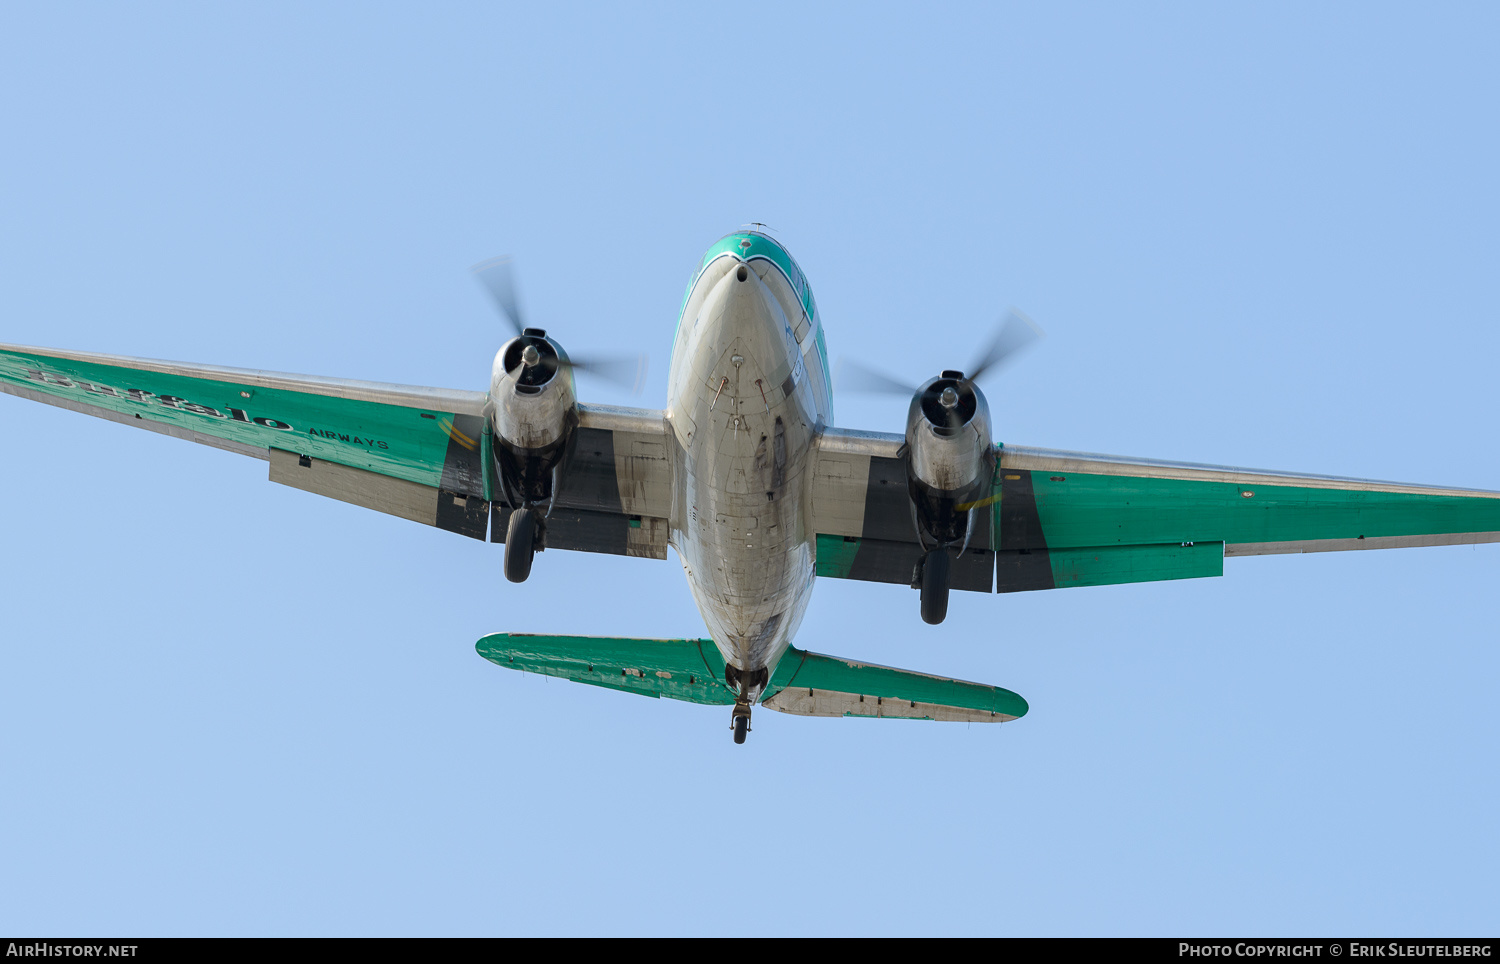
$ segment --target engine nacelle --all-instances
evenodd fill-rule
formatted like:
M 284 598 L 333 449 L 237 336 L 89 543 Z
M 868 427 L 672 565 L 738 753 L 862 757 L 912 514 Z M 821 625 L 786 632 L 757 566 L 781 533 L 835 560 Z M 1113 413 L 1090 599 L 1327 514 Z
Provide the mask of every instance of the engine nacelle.
M 554 494 L 556 469 L 561 465 L 579 419 L 572 370 L 564 350 L 541 329 L 528 328 L 501 348 L 494 360 L 490 390 L 489 417 L 495 441 L 494 458 L 505 496 L 513 508 L 549 502 Z
M 909 410 L 906 433 L 909 488 L 919 524 L 925 534 L 941 546 L 966 546 L 969 534 L 969 508 L 960 508 L 983 500 L 992 481 L 995 466 L 988 407 L 982 392 L 959 371 L 947 371 L 925 383 L 914 397 Z

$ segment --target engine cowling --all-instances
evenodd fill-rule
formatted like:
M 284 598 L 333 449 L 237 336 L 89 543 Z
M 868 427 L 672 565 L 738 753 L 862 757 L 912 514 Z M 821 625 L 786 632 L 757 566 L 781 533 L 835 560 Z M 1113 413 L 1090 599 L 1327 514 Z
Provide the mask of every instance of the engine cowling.
M 969 534 L 970 505 L 983 500 L 993 479 L 995 455 L 991 439 L 989 410 L 983 394 L 962 372 L 947 371 L 923 384 L 914 396 L 908 414 L 906 434 L 909 489 L 921 530 L 937 546 L 966 546 Z
M 498 479 L 512 508 L 549 502 L 555 491 L 557 469 L 562 465 L 578 419 L 573 371 L 562 348 L 541 329 L 528 328 L 499 349 L 492 368 L 489 417 L 495 442 L 493 447 Z

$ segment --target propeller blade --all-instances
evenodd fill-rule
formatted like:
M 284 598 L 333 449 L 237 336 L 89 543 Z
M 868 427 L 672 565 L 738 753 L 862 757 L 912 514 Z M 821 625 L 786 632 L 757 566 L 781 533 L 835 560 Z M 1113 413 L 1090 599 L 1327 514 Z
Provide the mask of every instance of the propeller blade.
M 839 365 L 837 382 L 839 390 L 876 394 L 893 394 L 909 398 L 918 392 L 918 386 L 908 384 L 849 359 L 842 359 Z
M 644 384 L 648 360 L 645 354 L 637 356 L 570 357 L 565 361 L 559 359 L 560 364 L 571 368 L 576 372 L 581 372 L 630 389 L 633 394 L 639 394 Z
M 523 335 L 526 327 L 523 315 L 519 305 L 512 256 L 504 255 L 473 265 L 471 271 L 490 296 L 517 336 Z M 644 383 L 648 356 L 641 355 L 632 357 L 612 356 L 559 358 L 549 364 L 564 367 L 630 388 L 634 394 L 639 394 Z
M 1013 307 L 1008 311 L 994 337 L 984 351 L 976 360 L 966 376 L 972 381 L 976 381 L 984 374 L 1004 366 L 1017 354 L 1043 337 L 1045 333 L 1030 318 Z
M 520 335 L 525 327 L 522 314 L 517 301 L 512 258 L 508 255 L 491 259 L 475 265 L 470 269 L 490 295 L 498 308 L 514 329 L 516 335 Z

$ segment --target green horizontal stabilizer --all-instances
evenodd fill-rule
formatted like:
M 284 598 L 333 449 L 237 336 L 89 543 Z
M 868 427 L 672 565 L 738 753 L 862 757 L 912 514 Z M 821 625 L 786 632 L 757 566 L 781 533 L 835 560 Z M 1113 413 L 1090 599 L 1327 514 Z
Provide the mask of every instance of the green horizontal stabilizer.
M 1004 722 L 1020 718 L 1028 711 L 1028 703 L 1016 693 L 1002 688 L 805 652 L 789 647 L 777 668 L 761 704 L 769 708 L 796 715 L 895 718 L 974 722 Z
M 788 648 L 778 665 L 761 702 L 770 709 L 799 715 L 854 716 L 982 722 L 1013 721 L 1027 712 L 1025 699 L 1002 688 L 835 658 Z M 656 697 L 664 697 L 711 705 L 731 705 L 736 693 L 723 682 L 725 664 L 712 640 L 585 637 L 501 633 L 483 637 L 475 646 L 480 655 L 501 666 Z
M 480 655 L 501 666 L 654 697 L 664 697 L 711 705 L 733 705 L 736 694 L 724 681 L 724 662 L 712 640 L 676 639 L 646 639 L 498 633 L 483 637 L 475 646 Z

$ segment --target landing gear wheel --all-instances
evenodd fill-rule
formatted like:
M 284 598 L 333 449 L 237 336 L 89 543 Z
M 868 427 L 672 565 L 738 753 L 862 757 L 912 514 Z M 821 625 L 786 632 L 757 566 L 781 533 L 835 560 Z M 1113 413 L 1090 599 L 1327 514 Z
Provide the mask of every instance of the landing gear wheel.
M 508 523 L 505 546 L 504 565 L 505 576 L 510 582 L 523 583 L 529 576 L 534 556 L 537 521 L 534 511 L 527 507 L 512 512 Z
M 748 702 L 738 702 L 734 705 L 732 720 L 732 727 L 735 744 L 743 744 L 749 731 L 751 708 Z
M 921 615 L 924 622 L 933 625 L 941 624 L 945 619 L 948 606 L 950 562 L 946 549 L 939 548 L 929 552 L 923 562 L 920 588 L 921 594 Z

